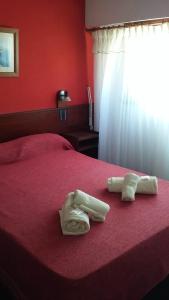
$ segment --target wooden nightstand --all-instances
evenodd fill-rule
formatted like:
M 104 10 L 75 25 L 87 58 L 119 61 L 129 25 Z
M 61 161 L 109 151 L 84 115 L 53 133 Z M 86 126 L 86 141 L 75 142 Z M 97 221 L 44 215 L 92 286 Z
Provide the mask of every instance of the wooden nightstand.
M 63 134 L 64 137 L 69 140 L 76 150 L 82 153 L 92 157 L 97 158 L 98 156 L 98 142 L 99 136 L 98 132 L 90 131 L 73 131 L 75 132 L 70 132 Z

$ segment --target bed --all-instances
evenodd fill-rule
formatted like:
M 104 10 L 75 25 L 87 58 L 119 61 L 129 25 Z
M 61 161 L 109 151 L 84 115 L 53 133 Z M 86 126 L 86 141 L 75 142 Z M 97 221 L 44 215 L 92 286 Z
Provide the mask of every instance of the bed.
M 18 299 L 40 300 L 71 300 L 75 299 L 82 300 L 139 300 L 169 274 L 169 182 L 158 179 L 159 190 L 157 195 L 141 195 L 137 194 L 136 199 L 133 203 L 125 203 L 121 201 L 121 194 L 111 193 L 107 190 L 106 183 L 108 177 L 115 176 L 124 176 L 129 170 L 88 157 L 75 151 L 69 142 L 59 134 L 45 133 L 43 134 L 31 135 L 0 144 L 0 276 L 14 293 Z M 77 188 L 109 204 L 110 210 L 104 223 L 91 222 L 91 230 L 83 236 L 64 236 L 61 230 L 59 214 L 59 210 L 63 205 L 66 195 Z

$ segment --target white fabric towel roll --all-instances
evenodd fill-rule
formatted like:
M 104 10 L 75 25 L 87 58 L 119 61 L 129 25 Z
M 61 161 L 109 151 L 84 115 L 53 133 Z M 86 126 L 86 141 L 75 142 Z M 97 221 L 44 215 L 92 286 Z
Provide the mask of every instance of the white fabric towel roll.
M 158 192 L 158 180 L 156 176 L 150 176 L 146 175 L 148 176 L 140 176 L 137 186 L 136 193 L 145 194 L 157 194 Z M 107 181 L 107 185 L 109 192 L 121 192 L 122 190 L 123 185 L 124 177 L 109 177 Z
M 137 188 L 137 184 L 139 180 L 139 176 L 133 173 L 129 173 L 125 175 L 123 183 L 122 192 L 122 200 L 125 201 L 134 201 L 135 199 L 135 193 Z
M 59 211 L 61 224 L 62 232 L 65 235 L 81 235 L 87 233 L 90 229 L 89 217 L 88 216 L 85 212 L 78 208 L 73 208 L 72 205 L 73 201 L 74 193 L 69 193 L 66 198 L 65 203 L 62 209 Z
M 107 179 L 107 183 L 108 191 L 111 192 L 122 192 L 123 183 L 124 179 L 124 177 L 111 177 Z
M 74 193 L 73 206 L 82 210 L 87 213 L 88 213 L 89 217 L 90 218 L 94 221 L 103 222 L 105 219 L 106 215 L 108 212 L 110 208 L 110 206 L 106 203 L 80 190 L 76 190 Z

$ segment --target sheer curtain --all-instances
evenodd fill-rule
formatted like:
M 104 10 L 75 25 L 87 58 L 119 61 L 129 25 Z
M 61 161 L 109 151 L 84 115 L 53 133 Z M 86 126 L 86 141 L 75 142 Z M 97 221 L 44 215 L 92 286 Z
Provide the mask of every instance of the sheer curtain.
M 94 41 L 95 73 L 95 130 L 99 130 L 99 158 L 106 161 L 168 179 L 169 179 L 169 81 L 168 77 L 169 67 L 169 23 L 164 23 L 156 26 L 150 25 L 144 25 L 134 26 L 127 28 L 119 28 L 108 30 L 101 30 L 93 33 Z

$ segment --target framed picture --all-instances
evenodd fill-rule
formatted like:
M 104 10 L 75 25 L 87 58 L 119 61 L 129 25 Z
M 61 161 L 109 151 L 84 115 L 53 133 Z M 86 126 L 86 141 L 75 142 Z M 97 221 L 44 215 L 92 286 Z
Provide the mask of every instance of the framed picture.
M 0 27 L 0 77 L 4 77 L 8 76 L 9 77 L 14 76 L 18 76 L 19 74 L 19 48 L 18 50 L 19 44 L 18 29 L 6 28 Z

